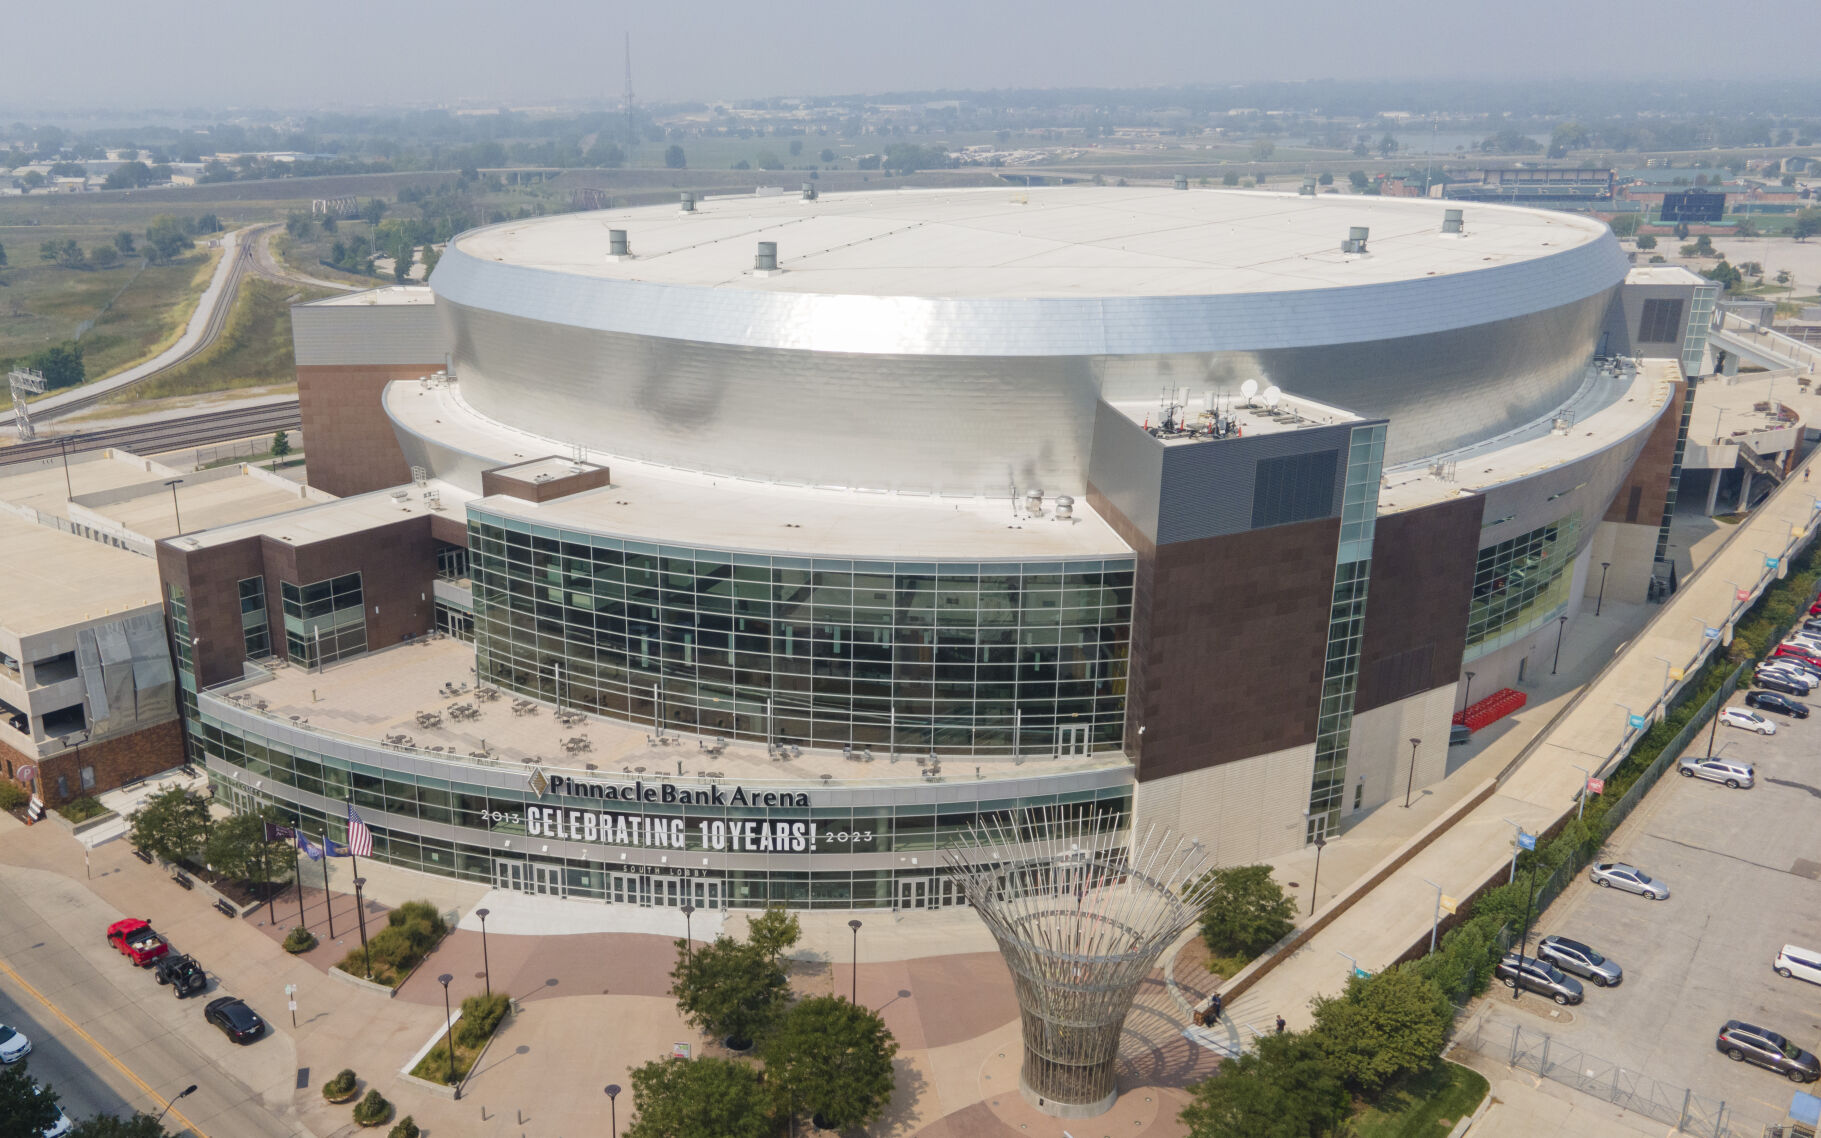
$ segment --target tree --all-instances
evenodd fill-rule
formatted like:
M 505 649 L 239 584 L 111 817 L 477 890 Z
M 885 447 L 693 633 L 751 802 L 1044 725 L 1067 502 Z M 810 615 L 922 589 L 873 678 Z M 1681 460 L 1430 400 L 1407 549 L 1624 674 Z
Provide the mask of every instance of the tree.
M 756 947 L 768 957 L 774 959 L 780 958 L 800 940 L 801 933 L 799 920 L 795 914 L 783 908 L 767 908 L 760 915 L 749 920 L 747 942 Z
M 1743 276 L 1738 269 L 1731 265 L 1722 258 L 1713 268 L 1702 271 L 1701 275 L 1722 285 L 1723 290 L 1730 291 L 1737 289 L 1743 280 Z
M 1636 247 L 1640 250 L 1646 251 L 1653 250 L 1657 247 L 1658 242 L 1655 236 L 1646 234 L 1637 237 L 1635 240 Z
M 1608 224 L 1615 235 L 1621 237 L 1630 237 L 1635 236 L 1640 222 L 1640 216 L 1634 213 L 1615 216 Z
M 1322 186 L 1331 186 L 1335 180 L 1332 172 L 1324 171 L 1318 177 L 1318 184 Z
M 803 141 L 799 138 L 793 138 L 790 142 L 788 147 L 789 153 L 792 157 L 798 157 L 802 154 L 803 148 Z
M 701 1058 L 692 1060 L 660 1059 L 631 1070 L 630 1078 L 638 1115 L 622 1133 L 628 1138 L 773 1138 L 779 1125 L 772 1099 L 755 1068 L 741 1062 L 717 1058 Z
M 6 267 L 7 261 L 4 245 L 0 243 L 0 268 Z
M 400 246 L 395 250 L 394 261 L 394 275 L 395 281 L 402 283 L 409 279 L 410 270 L 414 261 L 415 246 L 405 244 Z
M 626 154 L 619 145 L 609 142 L 599 141 L 588 149 L 583 156 L 583 163 L 588 166 L 600 168 L 619 168 L 626 164 Z
M 678 961 L 670 974 L 674 982 L 670 990 L 686 1020 L 702 1030 L 729 1040 L 740 1047 L 750 1046 L 776 1018 L 790 998 L 786 971 L 781 961 L 754 943 L 736 941 L 723 936 L 706 946 L 691 951 L 685 941 L 677 941 Z
M 124 1120 L 112 1115 L 99 1115 L 77 1124 L 70 1133 L 69 1138 L 168 1138 L 169 1133 L 154 1115 L 136 1112 L 132 1117 Z
M 110 172 L 104 181 L 102 188 L 107 190 L 134 189 L 150 184 L 152 180 L 151 169 L 143 162 L 135 160 L 123 163 Z
M 88 256 L 89 262 L 99 269 L 113 268 L 120 261 L 120 253 L 113 244 L 97 246 L 89 251 Z
M 1349 182 L 1355 192 L 1362 192 L 1370 182 L 1366 172 L 1359 170 L 1355 170 L 1348 173 Z
M 28 358 L 26 366 L 43 374 L 48 390 L 79 385 L 86 379 L 82 346 L 73 340 L 41 350 Z
M 673 169 L 686 169 L 686 156 L 682 147 L 674 144 L 665 149 L 664 160 L 666 168 Z
M 28 1061 L 22 1061 L 10 1067 L 0 1068 L 0 1138 L 38 1138 L 58 1121 L 58 1095 L 48 1087 L 40 1088 L 28 1073 Z
M 1260 865 L 1218 868 L 1205 875 L 1214 882 L 1200 918 L 1202 936 L 1210 951 L 1220 956 L 1255 956 L 1282 938 L 1294 928 L 1295 905 L 1273 878 L 1270 865 Z
M 1222 178 L 1222 184 L 1225 186 L 1238 186 L 1239 178 L 1237 171 L 1227 171 Z
M 892 1058 L 899 1048 L 877 1013 L 835 995 L 804 999 L 790 1009 L 764 1047 L 767 1081 L 783 1093 L 787 1111 L 809 1110 L 821 1129 L 845 1130 L 871 1124 L 889 1103 L 895 1085 Z
M 1275 154 L 1275 142 L 1268 138 L 1257 138 L 1250 144 L 1250 153 L 1253 160 L 1260 162 L 1269 160 Z
M 1399 142 L 1390 132 L 1386 132 L 1377 143 L 1377 149 L 1382 158 L 1388 158 L 1399 149 Z
M 265 842 L 264 825 L 267 820 L 279 821 L 275 808 L 260 811 L 236 814 L 212 823 L 209 827 L 204 848 L 207 865 L 229 878 L 254 883 L 266 883 L 289 875 L 287 871 L 294 864 L 293 847 L 289 842 Z
M 1222 1062 L 1216 1073 L 1192 1088 L 1193 1100 L 1179 1115 L 1191 1138 L 1319 1138 L 1327 1133 L 1349 1110 L 1349 1097 L 1342 1081 L 1328 1066 L 1320 1048 L 1303 1033 L 1260 1036 L 1254 1050 Z
M 360 211 L 360 216 L 371 225 L 376 227 L 387 211 L 387 203 L 383 200 L 376 197 L 370 198 Z
M 145 234 L 149 258 L 158 263 L 168 261 L 185 251 L 193 247 L 193 242 L 177 218 L 169 214 L 156 216 L 148 225 Z
M 754 160 L 754 164 L 761 170 L 783 170 L 783 162 L 775 153 L 769 150 L 761 150 Z
M 52 240 L 41 243 L 39 259 L 56 263 L 60 267 L 74 269 L 86 267 L 86 256 L 80 247 L 72 237 L 60 241 Z
M 830 148 L 823 148 L 818 155 L 819 160 L 825 164 L 834 162 L 836 159 L 836 153 Z
M 203 851 L 210 827 L 210 819 L 206 800 L 182 787 L 174 787 L 150 797 L 143 806 L 128 816 L 130 840 L 135 847 L 169 862 L 181 862 L 195 857 Z
M 1821 233 L 1821 208 L 1802 209 L 1796 213 L 1791 233 L 1796 241 L 1803 241 L 1810 237 Z
M 128 256 L 135 254 L 136 250 L 134 236 L 128 231 L 118 231 L 112 240 L 116 249 L 120 254 Z
M 1358 1090 L 1370 1094 L 1403 1075 L 1428 1068 L 1438 1059 L 1451 1019 L 1451 1007 L 1437 985 L 1412 968 L 1395 967 L 1367 978 L 1353 976 L 1341 996 L 1314 998 L 1312 1005 L 1316 1024 L 1310 1033 L 1336 1072 Z
M 1737 268 L 1742 275 L 1762 279 L 1764 275 L 1764 268 L 1760 262 L 1752 261 L 1739 263 Z
M 422 248 L 420 260 L 424 268 L 424 280 L 428 281 L 440 259 L 440 254 L 434 245 L 426 245 Z

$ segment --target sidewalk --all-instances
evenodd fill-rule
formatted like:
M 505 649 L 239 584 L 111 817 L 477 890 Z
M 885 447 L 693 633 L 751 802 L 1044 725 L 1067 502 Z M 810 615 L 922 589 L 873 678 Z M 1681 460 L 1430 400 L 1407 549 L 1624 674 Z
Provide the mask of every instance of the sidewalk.
M 1338 992 L 1350 971 L 1349 956 L 1369 972 L 1384 968 L 1428 933 L 1437 895 L 1424 879 L 1436 881 L 1450 895 L 1466 897 L 1509 865 L 1514 821 L 1530 832 L 1541 832 L 1570 810 L 1583 776 L 1576 766 L 1600 770 L 1627 732 L 1625 707 L 1645 715 L 1665 689 L 1666 660 L 1686 668 L 1710 642 L 1703 639 L 1702 626 L 1721 626 L 1734 610 L 1733 582 L 1750 587 L 1766 577 L 1765 554 L 1782 554 L 1791 542 L 1792 526 L 1800 533 L 1814 523 L 1813 500 L 1798 481 L 1778 491 L 1738 528 L 1735 536 L 1623 648 L 1614 666 L 1602 674 L 1492 796 L 1228 1006 L 1234 1019 L 1265 1023 L 1281 1012 L 1294 1028 L 1309 1024 L 1308 1002 L 1314 995 Z M 1603 638 L 1582 634 L 1573 664 L 1557 682 L 1568 684 L 1601 664 Z M 1365 853 L 1329 859 L 1350 866 L 1370 860 Z M 1380 809 L 1404 814 L 1400 806 Z

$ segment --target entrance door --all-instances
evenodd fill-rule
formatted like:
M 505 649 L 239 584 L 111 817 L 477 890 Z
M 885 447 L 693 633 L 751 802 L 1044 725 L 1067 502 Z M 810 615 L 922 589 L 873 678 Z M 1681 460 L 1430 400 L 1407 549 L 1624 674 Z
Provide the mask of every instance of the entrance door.
M 495 888 L 517 891 L 526 891 L 529 875 L 527 862 L 499 860 L 495 862 Z
M 609 897 L 614 903 L 647 906 L 651 904 L 650 878 L 645 875 L 613 873 L 609 875 Z
M 561 897 L 565 895 L 562 867 L 537 863 L 531 864 L 530 891 L 534 893 Z
M 1089 752 L 1089 729 L 1085 726 L 1062 726 L 1058 732 L 1058 755 L 1063 757 L 1086 756 Z
M 959 882 L 953 877 L 945 876 L 938 879 L 935 885 L 935 893 L 933 897 L 933 904 L 942 907 L 950 907 L 965 904 L 965 894 Z
M 716 910 L 723 907 L 722 894 L 722 884 L 719 880 L 705 879 L 689 879 L 686 884 L 690 897 L 690 902 L 697 910 Z
M 906 910 L 931 908 L 931 878 L 905 878 L 898 881 L 898 908 Z

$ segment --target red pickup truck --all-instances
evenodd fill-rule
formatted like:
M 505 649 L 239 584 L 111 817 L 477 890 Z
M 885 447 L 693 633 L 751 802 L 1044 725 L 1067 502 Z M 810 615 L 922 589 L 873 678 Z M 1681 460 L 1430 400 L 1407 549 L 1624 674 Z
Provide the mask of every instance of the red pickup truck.
M 107 940 L 137 965 L 143 967 L 169 952 L 168 942 L 143 919 L 129 918 L 114 923 L 107 930 Z

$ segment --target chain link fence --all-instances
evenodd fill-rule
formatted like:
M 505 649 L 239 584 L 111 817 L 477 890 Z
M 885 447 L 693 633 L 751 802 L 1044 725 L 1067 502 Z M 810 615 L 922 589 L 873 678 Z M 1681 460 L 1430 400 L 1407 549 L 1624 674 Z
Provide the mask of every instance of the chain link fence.
M 1455 1048 L 1469 1050 L 1541 1076 L 1624 1109 L 1673 1127 L 1675 1132 L 1710 1138 L 1760 1138 L 1764 1124 L 1734 1118 L 1726 1102 L 1694 1093 L 1690 1088 L 1663 1083 L 1640 1071 L 1618 1065 L 1566 1043 L 1539 1030 L 1483 1017 L 1455 1038 Z

